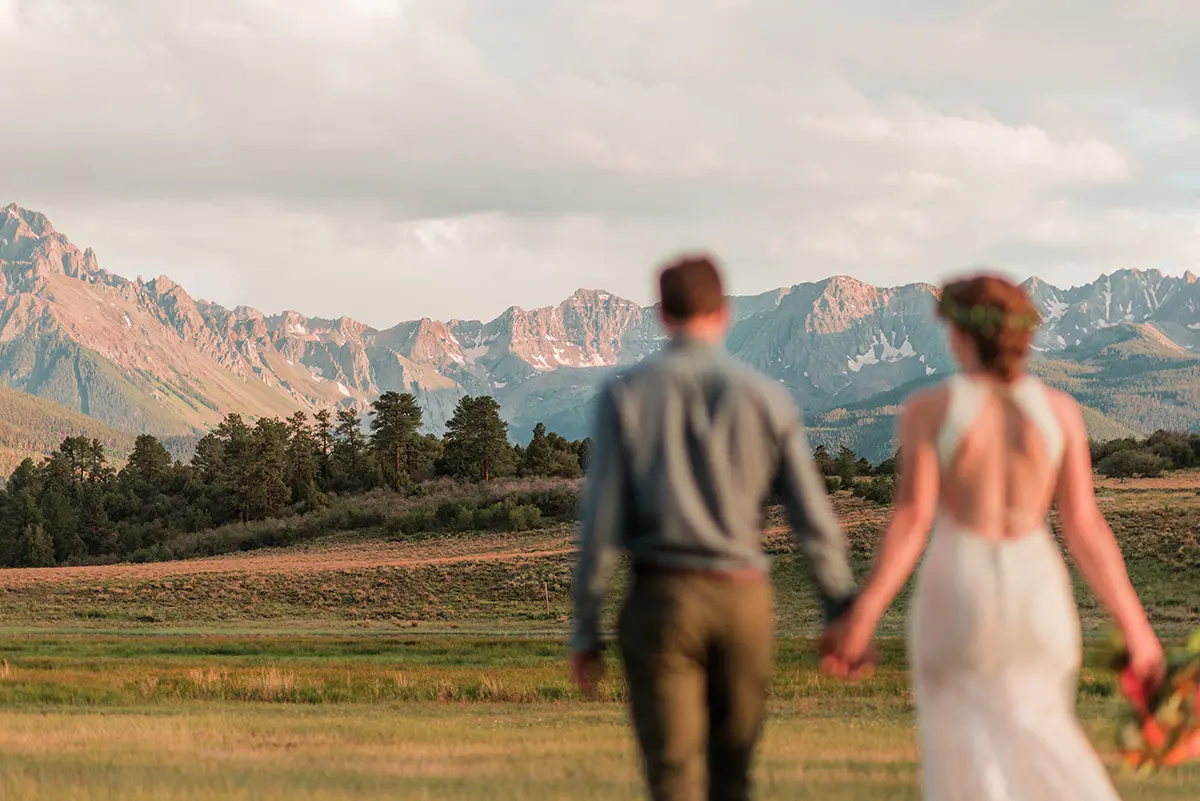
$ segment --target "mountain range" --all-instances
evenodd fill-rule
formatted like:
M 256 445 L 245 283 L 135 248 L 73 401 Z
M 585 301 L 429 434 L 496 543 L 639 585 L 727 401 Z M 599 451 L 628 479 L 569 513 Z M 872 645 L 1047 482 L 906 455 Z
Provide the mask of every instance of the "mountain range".
M 491 394 L 499 401 L 516 440 L 525 439 L 538 421 L 569 438 L 587 435 L 589 402 L 598 383 L 615 370 L 640 361 L 663 345 L 655 311 L 598 289 L 582 289 L 556 306 L 529 310 L 512 307 L 493 320 L 412 320 L 381 330 L 348 318 L 314 319 L 292 311 L 269 315 L 243 305 L 232 309 L 194 298 L 167 277 L 130 280 L 101 268 L 93 250 L 79 250 L 42 215 L 13 204 L 0 212 L 0 383 L 102 424 L 110 437 L 145 432 L 182 441 L 205 431 L 232 410 L 254 418 L 334 406 L 366 407 L 384 390 L 413 392 L 424 409 L 427 429 L 440 434 L 461 395 Z M 938 288 L 923 282 L 884 288 L 840 276 L 731 300 L 736 321 L 726 344 L 734 355 L 785 384 L 804 410 L 814 443 L 849 444 L 874 459 L 892 448 L 892 418 L 903 395 L 954 370 L 934 307 Z M 1192 273 L 1178 277 L 1132 268 L 1105 275 L 1086 285 L 1064 290 L 1033 278 L 1026 285 L 1046 320 L 1036 339 L 1035 369 L 1050 383 L 1070 391 L 1082 402 L 1094 436 L 1104 439 L 1168 428 L 1200 428 L 1200 283 Z M 0 442 L 14 453 L 46 450 L 27 441 L 22 445 Z

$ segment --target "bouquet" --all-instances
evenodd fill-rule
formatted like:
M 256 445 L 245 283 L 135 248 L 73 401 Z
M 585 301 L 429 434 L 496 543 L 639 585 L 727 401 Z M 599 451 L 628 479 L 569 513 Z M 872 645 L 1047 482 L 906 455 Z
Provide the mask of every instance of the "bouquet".
M 1129 703 L 1117 733 L 1118 745 L 1127 767 L 1141 774 L 1152 773 L 1162 768 L 1175 766 L 1194 758 L 1200 758 L 1200 629 L 1192 634 L 1185 648 L 1166 649 L 1166 679 L 1157 691 L 1149 694 L 1128 669 L 1128 655 L 1123 636 L 1115 628 L 1110 634 L 1112 649 L 1110 665 L 1118 673 L 1121 693 Z

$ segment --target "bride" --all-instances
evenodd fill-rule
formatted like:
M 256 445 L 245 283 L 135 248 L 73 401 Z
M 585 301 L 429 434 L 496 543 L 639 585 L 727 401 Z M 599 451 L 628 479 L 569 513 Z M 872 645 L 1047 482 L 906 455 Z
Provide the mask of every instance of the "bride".
M 1038 314 L 1023 289 L 1002 278 L 982 276 L 946 285 L 938 309 L 963 372 L 906 402 L 899 429 L 901 463 L 896 503 L 872 572 L 853 610 L 830 637 L 832 672 L 848 673 L 844 666 L 865 664 L 878 622 L 929 546 L 918 573 L 909 622 L 908 651 L 917 710 L 923 795 L 925 801 L 1113 801 L 1118 798 L 1107 773 L 1079 725 L 1075 714 L 1076 681 L 1081 662 L 1081 629 L 1067 569 L 1046 522 L 1050 505 L 1057 502 L 1065 543 L 1081 573 L 1126 636 L 1135 676 L 1151 688 L 1163 680 L 1164 654 L 1127 575 L 1117 543 L 1095 501 L 1088 436 L 1079 407 L 1068 395 L 1051 389 L 1024 371 Z

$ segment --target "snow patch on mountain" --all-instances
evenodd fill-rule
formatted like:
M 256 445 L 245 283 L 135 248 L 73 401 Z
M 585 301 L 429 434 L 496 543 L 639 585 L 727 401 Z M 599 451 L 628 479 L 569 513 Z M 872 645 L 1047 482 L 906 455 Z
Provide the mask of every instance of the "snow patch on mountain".
M 473 365 L 477 363 L 479 359 L 487 355 L 489 351 L 488 345 L 481 345 L 476 347 L 465 349 L 463 353 L 466 363 Z
M 1068 303 L 1059 300 L 1055 300 L 1048 303 L 1047 308 L 1047 316 L 1050 321 L 1056 321 L 1063 317 L 1070 308 Z
M 899 347 L 894 344 L 898 334 L 893 332 L 890 343 L 886 334 L 881 330 L 872 340 L 870 346 L 866 352 L 857 356 L 849 358 L 847 366 L 850 371 L 857 373 L 865 366 L 885 362 L 896 362 L 906 358 L 918 356 L 907 335 Z M 878 355 L 877 350 L 881 351 Z

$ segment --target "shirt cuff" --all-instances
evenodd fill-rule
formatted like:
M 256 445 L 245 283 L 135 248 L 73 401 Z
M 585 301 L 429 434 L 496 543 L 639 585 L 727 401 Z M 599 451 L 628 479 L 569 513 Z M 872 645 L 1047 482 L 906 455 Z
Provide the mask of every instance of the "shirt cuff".
M 823 599 L 823 616 L 825 625 L 829 625 L 838 621 L 852 608 L 857 597 L 857 593 L 853 593 L 837 598 L 827 598 Z
M 580 617 L 576 617 L 574 626 L 570 635 L 569 646 L 574 653 L 588 652 L 596 652 L 605 650 L 606 646 L 600 634 L 598 621 L 587 615 Z

